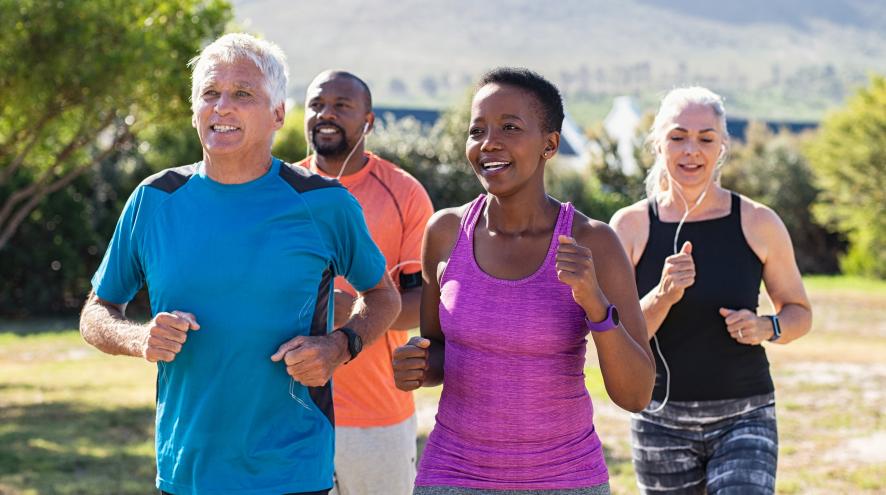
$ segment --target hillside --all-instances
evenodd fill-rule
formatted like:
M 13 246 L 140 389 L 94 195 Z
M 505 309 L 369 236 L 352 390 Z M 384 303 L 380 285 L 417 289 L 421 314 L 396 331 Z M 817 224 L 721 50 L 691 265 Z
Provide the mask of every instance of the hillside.
M 560 84 L 574 113 L 583 121 L 602 116 L 614 95 L 631 94 L 651 106 L 663 91 L 677 84 L 701 83 L 727 95 L 732 113 L 743 116 L 800 120 L 817 118 L 827 109 L 839 103 L 852 88 L 865 82 L 869 71 L 886 72 L 886 3 L 861 0 L 751 0 L 715 3 L 698 0 L 627 0 L 619 3 L 599 0 L 563 0 L 551 4 L 527 0 L 473 2 L 453 0 L 447 2 L 358 0 L 326 0 L 322 2 L 289 2 L 282 0 L 234 0 L 237 20 L 245 30 L 261 33 L 285 47 L 292 71 L 291 94 L 298 99 L 312 76 L 324 68 L 341 67 L 367 78 L 379 102 L 415 106 L 444 106 L 455 100 L 481 71 L 499 65 L 522 65 L 538 70 Z

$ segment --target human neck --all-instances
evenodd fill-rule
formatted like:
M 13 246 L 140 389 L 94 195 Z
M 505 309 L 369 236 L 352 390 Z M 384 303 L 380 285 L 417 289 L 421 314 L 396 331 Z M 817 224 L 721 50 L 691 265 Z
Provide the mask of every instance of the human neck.
M 539 232 L 548 231 L 556 221 L 556 217 L 559 212 L 559 203 L 542 191 L 538 194 L 534 194 L 530 199 L 520 195 L 505 197 L 490 195 L 484 218 L 485 226 L 488 231 L 506 235 L 521 235 Z
M 670 188 L 660 195 L 660 204 L 662 208 L 672 211 L 679 216 L 683 215 L 689 210 L 691 212 L 688 218 L 702 218 L 707 216 L 713 211 L 721 209 L 723 202 L 723 198 L 730 194 L 718 184 L 710 183 L 707 187 L 680 189 L 672 183 Z
M 368 162 L 368 158 L 362 145 L 358 145 L 351 154 L 349 159 L 347 155 L 339 156 L 324 156 L 315 152 L 312 156 L 312 160 L 315 166 L 320 170 L 329 175 L 336 176 L 348 176 L 356 173 L 363 169 Z
M 249 182 L 262 176 L 271 168 L 272 158 L 269 148 L 262 153 L 255 153 L 245 156 L 241 155 L 221 156 L 212 157 L 204 151 L 204 165 L 207 176 L 217 182 L 224 184 L 239 184 Z

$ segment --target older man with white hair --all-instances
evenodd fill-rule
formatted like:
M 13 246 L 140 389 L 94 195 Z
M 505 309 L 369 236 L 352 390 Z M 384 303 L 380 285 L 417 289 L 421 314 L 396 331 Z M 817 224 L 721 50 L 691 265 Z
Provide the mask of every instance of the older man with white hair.
M 330 378 L 334 370 L 383 333 L 399 313 L 400 297 L 385 272 L 385 260 L 370 237 L 358 202 L 339 184 L 273 158 L 270 149 L 275 131 L 283 125 L 287 71 L 284 57 L 277 45 L 243 34 L 228 34 L 208 46 L 192 62 L 193 121 L 203 148 L 202 162 L 165 170 L 146 179 L 129 197 L 104 258 L 92 281 L 94 290 L 86 302 L 79 327 L 85 340 L 106 353 L 141 357 L 158 365 L 156 435 L 157 485 L 161 492 L 175 494 L 246 494 L 325 493 L 332 487 L 334 431 Z M 359 291 L 349 322 L 332 333 L 331 293 L 335 276 L 342 275 Z M 147 285 L 153 318 L 144 325 L 125 319 L 125 306 L 143 285 Z

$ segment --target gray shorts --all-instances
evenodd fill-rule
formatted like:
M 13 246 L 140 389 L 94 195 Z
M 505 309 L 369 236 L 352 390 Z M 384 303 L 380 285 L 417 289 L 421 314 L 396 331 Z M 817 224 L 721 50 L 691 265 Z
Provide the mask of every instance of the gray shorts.
M 407 495 L 411 492 L 416 474 L 416 417 L 414 413 L 409 419 L 391 426 L 364 428 L 344 427 L 336 426 L 335 483 L 330 495 L 368 495 L 372 494 L 397 495 Z
M 610 488 L 608 482 L 593 487 L 557 490 L 502 490 L 482 489 L 442 486 L 416 486 L 413 495 L 610 495 Z
M 646 494 L 773 494 L 775 489 L 778 444 L 774 397 L 772 393 L 747 398 L 713 401 L 685 402 L 669 402 L 662 411 L 653 414 L 642 412 L 632 416 L 633 462 L 640 491 Z M 654 401 L 648 408 L 653 409 L 660 404 Z

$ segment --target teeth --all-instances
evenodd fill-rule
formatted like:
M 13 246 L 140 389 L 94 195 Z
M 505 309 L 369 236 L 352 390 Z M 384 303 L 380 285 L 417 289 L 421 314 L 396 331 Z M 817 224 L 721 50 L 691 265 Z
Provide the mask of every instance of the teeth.
M 212 129 L 217 132 L 229 132 L 237 130 L 238 128 L 234 126 L 224 125 L 214 125 L 213 124 Z
M 488 162 L 484 164 L 483 163 L 483 168 L 487 170 L 497 170 L 504 167 L 509 165 L 509 162 Z
M 328 127 L 324 127 L 317 130 L 317 132 L 321 134 L 333 134 L 338 132 L 338 130 L 334 128 Z

